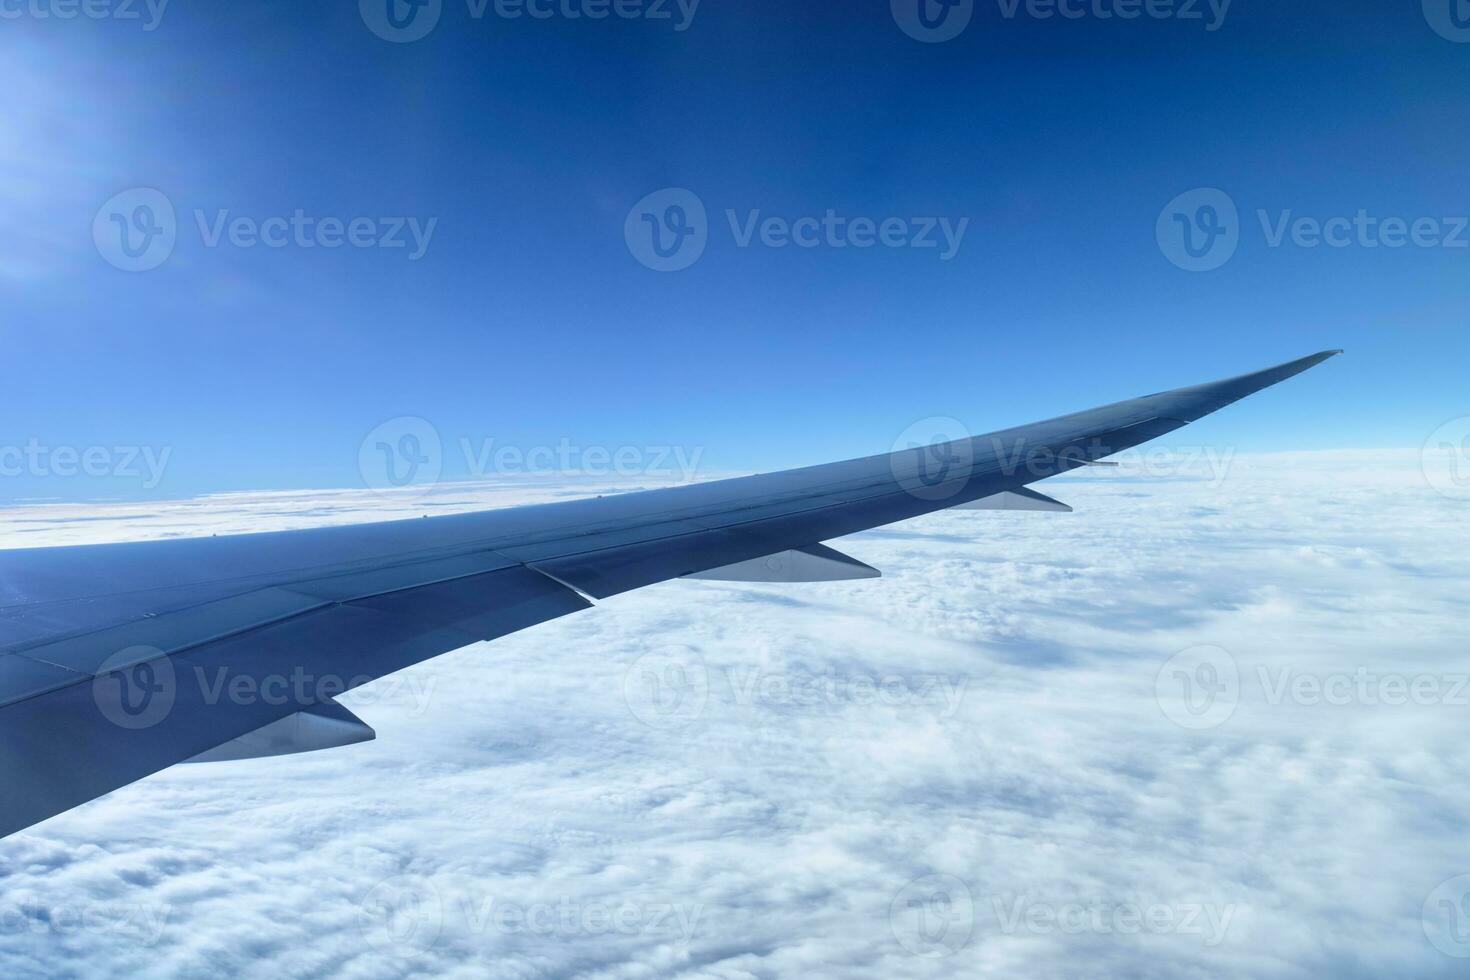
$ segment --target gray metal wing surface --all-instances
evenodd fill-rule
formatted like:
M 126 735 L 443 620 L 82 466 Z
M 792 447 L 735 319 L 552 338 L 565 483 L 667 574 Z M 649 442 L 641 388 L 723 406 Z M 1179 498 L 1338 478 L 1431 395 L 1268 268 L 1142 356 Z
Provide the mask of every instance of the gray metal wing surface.
M 763 581 L 809 581 L 828 565 L 843 579 L 876 572 L 821 545 L 821 541 L 1005 494 L 1156 438 L 1337 354 L 1329 351 L 1235 378 L 1156 394 L 968 439 L 835 463 L 687 486 L 536 506 L 366 525 L 243 535 L 0 552 L 0 835 L 10 834 L 176 763 L 274 754 L 366 740 L 374 733 L 331 699 L 355 687 L 428 658 L 586 608 L 595 600 L 672 578 L 701 575 Z

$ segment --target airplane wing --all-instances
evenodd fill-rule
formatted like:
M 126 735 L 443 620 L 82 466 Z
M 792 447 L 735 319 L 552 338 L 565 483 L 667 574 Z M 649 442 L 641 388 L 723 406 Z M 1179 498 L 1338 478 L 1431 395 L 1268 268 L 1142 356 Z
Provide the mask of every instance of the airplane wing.
M 323 748 L 373 738 L 373 731 L 333 699 L 344 691 L 439 654 L 584 609 L 595 600 L 679 576 L 789 582 L 871 577 L 879 573 L 821 542 L 955 506 L 1037 511 L 1067 508 L 1026 486 L 1151 440 L 1328 359 L 1329 351 L 1236 378 L 1160 393 L 977 437 L 830 464 L 687 486 L 544 505 L 366 525 L 163 541 L 0 551 L 0 836 L 7 835 L 177 763 L 261 756 Z

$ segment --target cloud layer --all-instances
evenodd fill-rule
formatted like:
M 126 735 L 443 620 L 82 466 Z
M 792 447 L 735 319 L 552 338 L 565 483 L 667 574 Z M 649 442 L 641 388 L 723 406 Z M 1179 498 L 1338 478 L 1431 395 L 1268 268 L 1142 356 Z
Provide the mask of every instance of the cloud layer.
M 882 580 L 791 587 L 678 581 L 612 599 L 589 611 L 431 661 L 343 698 L 380 734 L 377 742 L 293 758 L 178 767 L 0 843 L 0 972 L 7 976 L 486 977 L 1231 977 L 1462 976 L 1470 932 L 1459 932 L 1470 786 L 1461 748 L 1470 701 L 1462 622 L 1470 546 L 1459 505 L 1426 487 L 1416 454 L 1381 452 L 1234 458 L 1220 471 L 1138 466 L 1047 483 L 1077 514 L 948 512 L 845 539 L 837 546 L 884 571 Z M 343 522 L 626 489 L 626 485 L 515 482 L 454 486 L 411 500 L 356 493 L 230 495 L 157 507 L 37 505 L 9 510 L 0 545 L 19 546 Z

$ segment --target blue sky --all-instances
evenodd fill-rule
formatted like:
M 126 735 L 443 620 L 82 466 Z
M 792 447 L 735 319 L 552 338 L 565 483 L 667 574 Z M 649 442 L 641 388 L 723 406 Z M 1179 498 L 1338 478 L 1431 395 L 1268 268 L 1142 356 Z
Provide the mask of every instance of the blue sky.
M 506 17 L 447 0 L 425 38 L 394 44 L 369 30 L 373 2 L 205 4 L 97 8 L 120 16 L 64 19 L 44 0 L 5 6 L 0 77 L 12 95 L 0 115 L 0 292 L 5 302 L 8 364 L 2 444 L 170 450 L 166 476 L 150 488 L 132 477 L 70 478 L 27 471 L 0 481 L 6 498 L 173 497 L 218 490 L 360 485 L 359 448 L 368 430 L 395 416 L 425 417 L 450 444 L 693 446 L 711 470 L 769 469 L 884 450 L 916 418 L 953 415 L 978 432 L 1343 346 L 1349 355 L 1189 431 L 1188 439 L 1249 450 L 1417 446 L 1447 418 L 1468 414 L 1463 377 L 1470 254 L 1463 186 L 1470 45 L 1442 37 L 1418 3 L 1198 5 L 1201 17 L 1057 18 L 982 0 L 958 37 L 928 44 L 905 34 L 888 3 L 666 3 L 669 18 Z M 965 225 L 957 248 L 773 246 L 737 234 L 751 219 L 821 217 L 830 210 L 843 219 L 893 220 L 907 242 L 932 218 Z M 687 188 L 706 210 L 704 253 L 681 271 L 657 272 L 638 262 L 624 229 L 635 202 L 664 188 Z M 1235 253 L 1211 272 L 1178 268 L 1155 228 L 1170 201 L 1197 188 L 1219 188 L 1238 210 Z M 122 272 L 93 240 L 115 194 L 157 189 L 176 212 L 172 251 L 151 271 Z M 209 239 L 211 227 L 242 216 L 257 225 L 299 213 L 313 221 L 367 219 L 364 235 L 379 241 L 400 218 L 433 230 L 415 247 L 312 248 Z M 1310 247 L 1310 228 L 1270 242 L 1283 220 L 1353 218 L 1420 222 L 1425 245 Z M 1198 198 L 1184 198 L 1176 213 L 1202 221 Z M 446 453 L 444 476 L 462 476 L 463 462 Z

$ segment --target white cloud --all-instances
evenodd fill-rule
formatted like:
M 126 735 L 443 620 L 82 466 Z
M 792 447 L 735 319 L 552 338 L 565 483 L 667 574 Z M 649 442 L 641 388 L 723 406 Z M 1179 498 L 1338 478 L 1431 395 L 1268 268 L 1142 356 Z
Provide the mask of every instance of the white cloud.
M 6 975 L 600 977 L 1250 977 L 1461 976 L 1463 966 L 1426 939 L 1420 911 L 1437 884 L 1470 870 L 1463 844 L 1470 793 L 1461 747 L 1467 711 L 1450 689 L 1467 670 L 1461 621 L 1470 557 L 1462 514 L 1423 484 L 1414 454 L 1363 453 L 1234 458 L 1222 479 L 1097 470 L 1047 483 L 1076 515 L 950 512 L 845 539 L 838 546 L 884 571 L 882 580 L 797 587 L 675 582 L 615 598 L 577 615 L 412 668 L 431 709 L 369 688 L 346 698 L 380 734 L 375 743 L 284 759 L 177 768 L 0 843 L 0 972 Z M 236 495 L 160 506 L 32 506 L 7 513 L 5 546 L 276 527 L 511 503 L 603 488 L 508 482 L 446 488 L 427 502 L 354 493 Z M 1233 710 L 1218 726 L 1194 731 L 1169 720 L 1172 655 L 1202 646 L 1223 648 L 1239 679 Z M 1396 679 L 1441 682 L 1433 696 L 1386 704 Z M 1313 700 L 1311 685 L 1348 694 L 1344 704 Z M 683 668 L 685 701 L 674 702 L 669 667 Z

